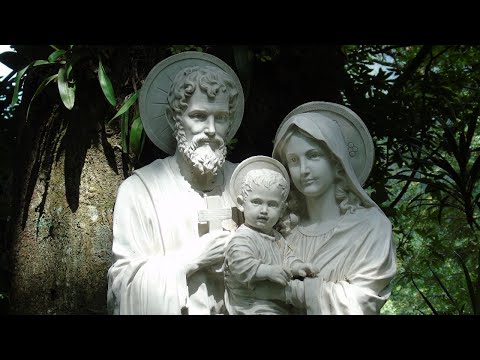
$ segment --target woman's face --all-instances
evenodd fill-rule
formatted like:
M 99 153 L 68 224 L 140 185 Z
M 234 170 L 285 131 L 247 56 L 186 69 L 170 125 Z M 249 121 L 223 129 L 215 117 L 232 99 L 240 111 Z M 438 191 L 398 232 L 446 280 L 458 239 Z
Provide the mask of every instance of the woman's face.
M 334 184 L 335 180 L 335 169 L 325 150 L 321 147 L 319 142 L 300 133 L 295 132 L 287 141 L 284 151 L 285 159 L 293 182 L 298 190 L 307 197 L 316 197 L 321 196 L 328 192 L 335 192 Z

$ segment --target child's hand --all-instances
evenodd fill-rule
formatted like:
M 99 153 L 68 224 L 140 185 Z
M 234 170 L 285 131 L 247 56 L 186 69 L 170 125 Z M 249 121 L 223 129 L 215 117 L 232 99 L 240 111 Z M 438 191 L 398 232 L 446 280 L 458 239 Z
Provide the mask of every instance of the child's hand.
M 287 285 L 288 281 L 293 277 L 292 273 L 290 270 L 279 265 L 267 265 L 262 264 L 258 268 L 256 276 L 258 280 L 268 280 L 284 286 Z
M 292 267 L 291 271 L 293 276 L 296 277 L 315 277 L 316 275 L 319 271 L 318 267 L 317 267 L 311 263 L 307 263 L 297 262 Z

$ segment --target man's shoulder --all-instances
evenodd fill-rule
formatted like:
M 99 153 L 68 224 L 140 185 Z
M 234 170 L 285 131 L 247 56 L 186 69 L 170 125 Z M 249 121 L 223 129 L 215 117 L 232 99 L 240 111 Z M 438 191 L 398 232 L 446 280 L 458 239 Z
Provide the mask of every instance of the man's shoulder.
M 224 172 L 225 174 L 229 174 L 230 175 L 229 178 L 232 175 L 235 169 L 238 165 L 238 163 L 233 163 L 227 160 L 226 160 L 223 166 Z
M 154 161 L 149 164 L 142 167 L 133 171 L 132 175 L 136 174 L 141 176 L 143 175 L 147 175 L 152 173 L 156 173 L 161 169 L 168 165 L 168 156 L 167 158 L 154 160 Z
M 227 166 L 235 168 L 237 165 L 238 167 L 238 163 L 234 163 L 227 160 L 225 162 L 225 166 Z
M 137 188 L 142 185 L 145 186 L 148 184 L 152 183 L 152 180 L 162 178 L 166 173 L 167 175 L 166 168 L 168 166 L 167 159 L 158 159 L 149 164 L 142 167 L 134 170 L 131 175 L 122 182 L 121 187 L 125 189 Z

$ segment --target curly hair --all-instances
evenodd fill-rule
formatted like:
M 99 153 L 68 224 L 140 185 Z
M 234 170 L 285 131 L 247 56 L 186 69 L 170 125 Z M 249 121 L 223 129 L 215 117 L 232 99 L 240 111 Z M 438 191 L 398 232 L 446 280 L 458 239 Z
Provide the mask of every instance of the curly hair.
M 272 170 L 266 169 L 255 169 L 249 171 L 246 175 L 243 181 L 241 189 L 241 195 L 244 199 L 248 199 L 248 193 L 252 191 L 252 185 L 255 184 L 259 186 L 262 186 L 268 189 L 272 189 L 273 186 L 277 186 L 281 191 L 283 201 L 286 201 L 289 191 L 289 184 L 287 180 L 284 176 L 277 172 Z
M 237 110 L 238 90 L 236 84 L 228 74 L 219 68 L 208 66 L 201 67 L 197 66 L 185 68 L 178 72 L 173 81 L 168 96 L 168 105 L 166 109 L 166 116 L 176 124 L 188 106 L 188 102 L 190 98 L 194 93 L 198 86 L 202 91 L 206 93 L 209 98 L 215 98 L 219 92 L 227 93 L 229 100 L 229 114 L 231 115 Z

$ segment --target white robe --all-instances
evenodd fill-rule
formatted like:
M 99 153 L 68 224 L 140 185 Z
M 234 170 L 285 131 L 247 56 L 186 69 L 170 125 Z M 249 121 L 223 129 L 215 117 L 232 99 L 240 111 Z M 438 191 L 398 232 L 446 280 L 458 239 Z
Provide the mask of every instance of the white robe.
M 180 174 L 173 171 L 170 162 L 173 157 L 157 160 L 135 172 L 121 184 L 118 191 L 114 213 L 112 249 L 115 261 L 108 271 L 108 292 L 107 299 L 109 310 L 115 314 L 180 314 L 188 311 L 188 314 L 211 314 L 226 313 L 224 305 L 224 286 L 223 273 L 210 268 L 199 270 L 187 279 L 185 269 L 189 249 L 206 230 L 207 224 L 198 225 L 198 211 L 207 209 L 206 201 L 202 194 L 193 190 Z M 229 194 L 229 180 L 236 165 L 226 161 L 223 167 L 225 183 L 222 187 L 212 190 L 208 195 L 221 195 L 224 208 L 232 208 L 234 204 Z
M 264 300 L 256 299 L 254 289 L 256 285 L 256 281 L 254 278 L 257 272 L 258 268 L 261 264 L 272 265 L 289 266 L 286 261 L 285 254 L 285 240 L 281 234 L 274 230 L 274 236 L 270 236 L 254 230 L 244 225 L 239 227 L 227 246 L 225 257 L 225 282 L 227 290 L 226 303 L 229 314 L 234 315 L 288 315 L 290 310 L 290 306 L 283 302 L 276 300 Z M 294 262 L 297 259 L 292 257 Z
M 344 214 L 335 227 L 325 234 L 312 234 L 307 232 L 300 226 L 294 229 L 287 239 L 294 250 L 294 254 L 304 261 L 314 263 L 320 270 L 317 277 L 291 281 L 291 301 L 295 307 L 302 309 L 300 313 L 313 314 L 378 314 L 390 294 L 389 284 L 396 272 L 395 249 L 393 241 L 391 224 L 387 217 L 375 207 L 357 209 L 355 214 Z

